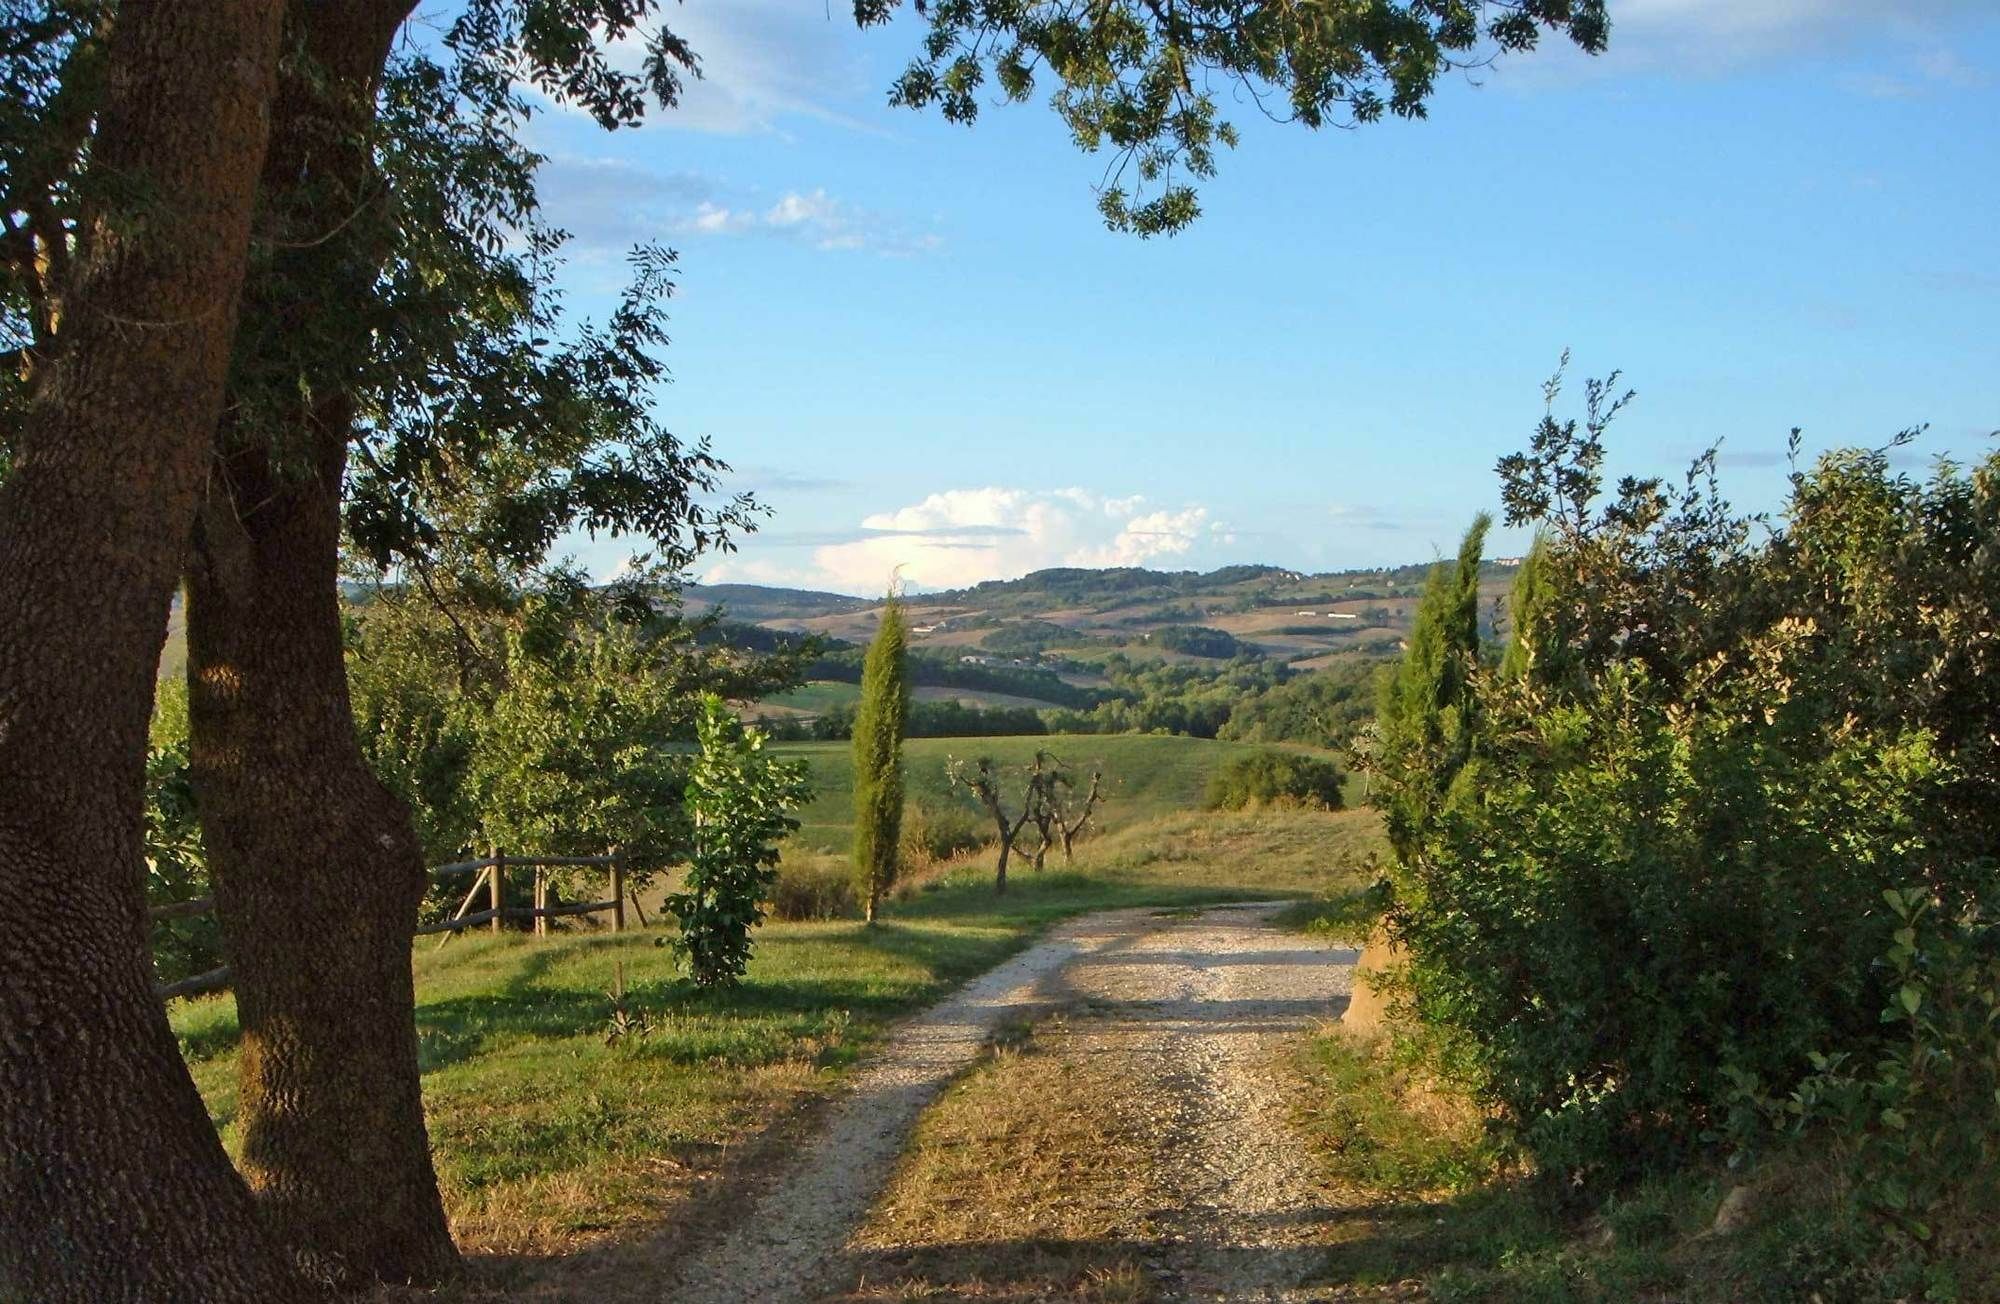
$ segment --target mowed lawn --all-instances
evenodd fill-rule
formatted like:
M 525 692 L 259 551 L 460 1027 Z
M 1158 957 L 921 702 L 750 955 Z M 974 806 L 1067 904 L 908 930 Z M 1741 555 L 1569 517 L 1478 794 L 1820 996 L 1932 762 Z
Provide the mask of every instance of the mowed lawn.
M 1093 739 L 1157 761 L 1138 797 L 1128 798 L 1115 828 L 1084 846 L 1073 869 L 1018 870 L 1005 898 L 992 894 L 990 855 L 957 866 L 890 903 L 883 922 L 766 923 L 746 983 L 731 993 L 700 994 L 681 981 L 660 925 L 619 935 L 579 928 L 538 942 L 526 935 L 466 935 L 439 950 L 434 938 L 417 942 L 418 1020 L 428 1115 L 446 1201 L 462 1245 L 479 1252 L 560 1253 L 639 1224 L 672 1224 L 757 1157 L 760 1137 L 777 1143 L 789 1118 L 837 1085 L 841 1071 L 895 1020 L 1019 949 L 1052 921 L 1086 910 L 1312 894 L 1361 880 L 1380 835 L 1372 814 L 1285 810 L 1224 814 L 1166 809 L 1166 791 L 1195 792 L 1206 779 L 1144 744 L 1189 740 Z M 227 1142 L 235 1145 L 236 1023 L 231 997 L 177 1003 L 170 1013 L 197 1081 Z M 621 967 L 625 997 L 614 999 Z

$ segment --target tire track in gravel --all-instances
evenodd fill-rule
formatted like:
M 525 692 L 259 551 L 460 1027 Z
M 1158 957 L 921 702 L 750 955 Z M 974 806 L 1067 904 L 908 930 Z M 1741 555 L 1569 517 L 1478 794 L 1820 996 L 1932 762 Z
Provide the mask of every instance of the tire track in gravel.
M 1077 963 L 1064 975 L 1079 1012 L 1068 1024 L 1066 1053 L 1111 1058 L 1122 1083 L 1120 1107 L 1145 1120 L 1155 1155 L 1148 1183 L 1161 1236 L 1144 1259 L 1165 1300 L 1305 1301 L 1340 1297 L 1308 1282 L 1323 1261 L 1330 1230 L 1354 1212 L 1326 1191 L 1313 1158 L 1292 1124 L 1280 1063 L 1301 1032 L 1338 1014 L 1350 993 L 1355 952 L 1334 950 L 1271 928 L 1271 906 L 1217 910 L 1144 935 L 1128 949 Z
M 722 1239 L 694 1250 L 680 1265 L 661 1298 L 687 1304 L 735 1304 L 739 1301 L 789 1302 L 807 1298 L 884 1186 L 922 1110 L 977 1057 L 997 1028 L 1007 1021 L 1031 1016 L 1050 1004 L 1052 981 L 1075 960 L 1122 944 L 1157 920 L 1149 910 L 1124 910 L 1091 915 L 1060 925 L 1041 941 L 902 1025 L 855 1071 L 844 1097 L 832 1107 L 819 1133 Z

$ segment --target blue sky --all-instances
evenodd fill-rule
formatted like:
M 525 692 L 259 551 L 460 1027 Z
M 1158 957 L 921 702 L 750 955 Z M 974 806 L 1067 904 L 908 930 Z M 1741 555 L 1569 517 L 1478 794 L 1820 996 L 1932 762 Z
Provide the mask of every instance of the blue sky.
M 703 577 L 879 592 L 896 566 L 914 587 L 943 587 L 1060 564 L 1204 568 L 1249 560 L 1320 570 L 1431 558 L 1495 497 L 1494 460 L 1521 446 L 1540 411 L 1540 385 L 1567 346 L 1575 379 L 1621 367 L 1640 397 L 1612 433 L 1613 469 L 1668 473 L 1720 438 L 1729 492 L 1747 508 L 1779 501 L 1786 431 L 1803 425 L 1809 447 L 1881 442 L 1906 425 L 1930 423 L 1920 454 L 1981 455 L 2000 410 L 2000 3 L 1945 0 L 1613 0 L 1613 51 L 1598 61 L 1551 50 L 1444 86 L 1427 121 L 1312 134 L 1235 106 L 1245 139 L 1203 191 L 1204 216 L 1186 235 L 1145 241 L 1105 231 L 1092 204 L 1102 162 L 1078 153 L 1045 105 L 993 106 L 971 130 L 886 105 L 885 87 L 916 45 L 913 22 L 857 33 L 839 0 L 688 0 L 669 16 L 706 61 L 682 108 L 615 135 L 559 110 L 535 121 L 549 209 L 577 238 L 567 284 L 580 310 L 602 306 L 633 238 L 660 238 L 679 250 L 682 273 L 662 416 L 685 437 L 705 436 L 774 513 L 738 553 L 697 567 Z M 579 554 L 608 571 L 625 547 L 578 540 Z

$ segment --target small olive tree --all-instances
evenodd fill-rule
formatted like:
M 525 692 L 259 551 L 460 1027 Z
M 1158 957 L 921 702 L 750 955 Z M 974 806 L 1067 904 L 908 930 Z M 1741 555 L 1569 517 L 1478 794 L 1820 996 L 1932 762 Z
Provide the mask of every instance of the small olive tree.
M 1060 762 L 1046 751 L 1038 751 L 1025 773 L 1020 804 L 1015 814 L 1009 816 L 1000 787 L 1001 775 L 989 757 L 979 757 L 969 765 L 954 757 L 947 762 L 947 778 L 952 787 L 963 786 L 986 811 L 996 826 L 998 847 L 995 887 L 998 894 L 1006 892 L 1008 867 L 1016 841 L 1027 824 L 1056 819 L 1055 812 L 1064 809 L 1055 791 L 1059 782 L 1067 782 Z M 1067 835 L 1072 840 L 1088 816 L 1087 807 Z M 1034 862 L 1039 870 L 1049 841 L 1044 833 L 1044 843 Z M 1093 783 L 1093 807 L 1097 788 Z
M 790 813 L 807 799 L 807 779 L 803 763 L 779 761 L 766 750 L 763 735 L 743 725 L 718 696 L 706 696 L 697 726 L 699 750 L 688 770 L 684 797 L 692 828 L 691 854 L 682 889 L 667 896 L 664 908 L 678 920 L 681 934 L 677 944 L 694 982 L 701 987 L 732 987 L 744 974 L 751 952 L 750 930 L 763 919 L 765 901 L 776 878 L 779 842 L 799 826 Z

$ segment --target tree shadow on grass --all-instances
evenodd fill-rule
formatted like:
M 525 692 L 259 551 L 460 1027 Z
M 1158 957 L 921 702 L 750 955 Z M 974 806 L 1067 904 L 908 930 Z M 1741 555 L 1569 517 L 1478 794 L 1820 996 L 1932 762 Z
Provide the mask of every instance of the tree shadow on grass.
M 703 991 L 684 979 L 638 983 L 627 990 L 622 1004 L 635 1029 L 626 1042 L 634 1056 L 653 1062 L 686 1063 L 720 1061 L 743 1066 L 794 1058 L 806 1038 L 821 1038 L 832 1024 L 874 1026 L 917 1008 L 935 993 L 929 980 L 902 987 L 885 984 L 880 977 L 832 977 L 749 980 L 732 988 Z M 421 1068 L 428 1073 L 473 1059 L 500 1042 L 523 1039 L 562 1039 L 609 1032 L 616 1006 L 610 992 L 574 986 L 538 988 L 534 980 L 559 956 L 552 953 L 514 975 L 501 988 L 423 1004 L 417 1011 Z M 965 958 L 962 945 L 917 930 L 877 924 L 881 947 L 946 980 L 990 966 L 995 956 Z

